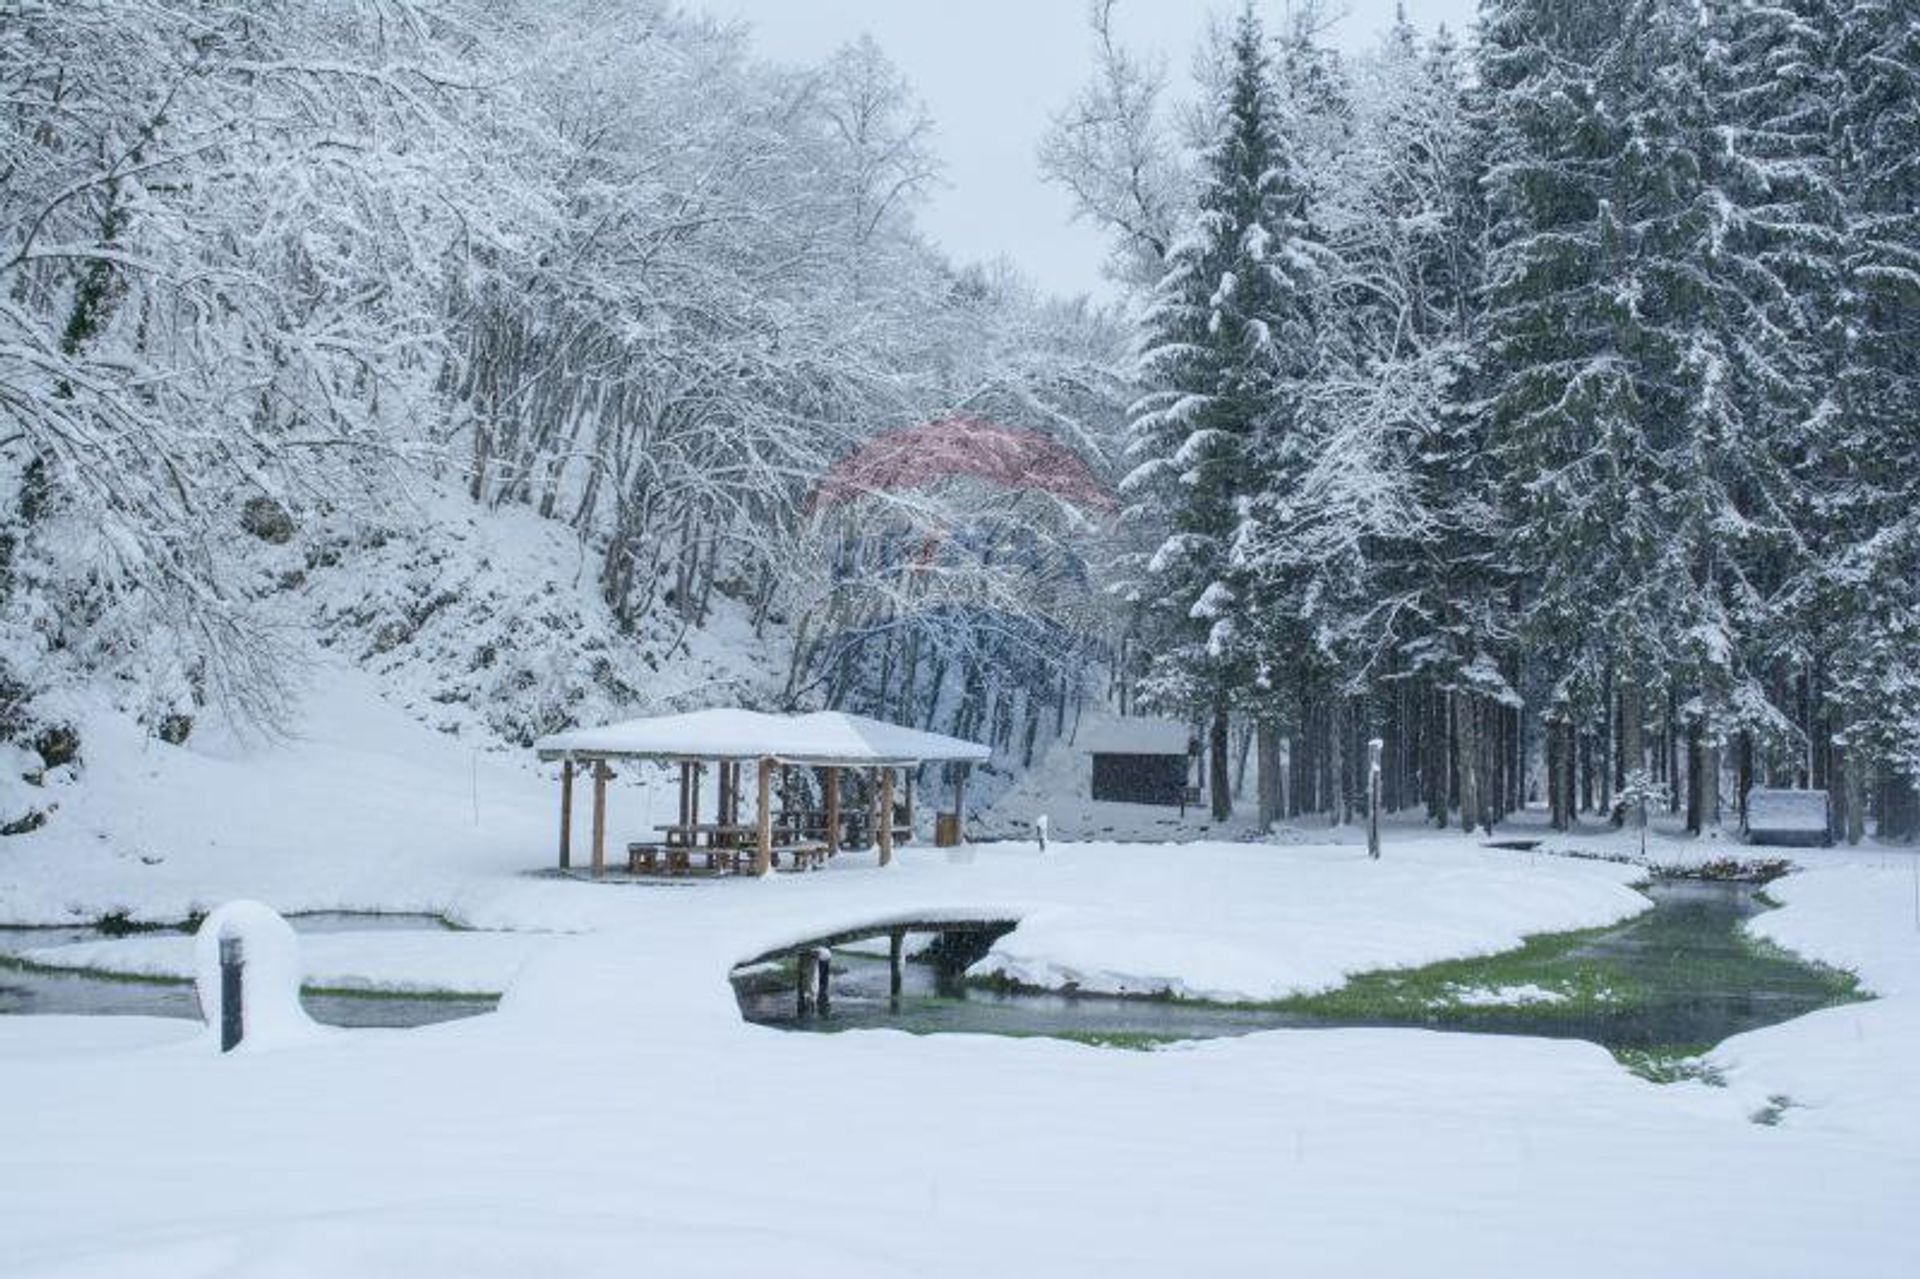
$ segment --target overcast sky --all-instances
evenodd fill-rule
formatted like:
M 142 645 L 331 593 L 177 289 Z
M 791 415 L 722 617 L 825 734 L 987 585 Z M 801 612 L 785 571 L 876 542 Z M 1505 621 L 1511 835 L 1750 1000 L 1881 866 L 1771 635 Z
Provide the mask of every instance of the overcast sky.
M 1047 121 L 1089 77 L 1090 55 L 1086 0 L 688 0 L 688 7 L 747 21 L 755 28 L 757 50 L 775 61 L 816 62 L 863 32 L 870 33 L 916 86 L 936 121 L 946 183 L 923 213 L 922 225 L 954 258 L 965 261 L 1005 255 L 1044 287 L 1060 293 L 1103 292 L 1099 271 L 1105 248 L 1093 227 L 1071 224 L 1068 198 L 1039 178 L 1034 155 Z M 1120 0 L 1119 25 L 1130 48 L 1165 51 L 1170 70 L 1184 77 L 1209 10 L 1223 7 L 1208 0 Z M 1334 43 L 1347 50 L 1365 49 L 1391 20 L 1395 0 L 1346 0 L 1347 13 L 1331 34 Z M 1475 0 L 1406 0 L 1410 19 L 1424 31 L 1443 21 L 1460 32 L 1472 17 Z M 1262 7 L 1275 19 L 1284 11 L 1282 0 L 1270 0 Z

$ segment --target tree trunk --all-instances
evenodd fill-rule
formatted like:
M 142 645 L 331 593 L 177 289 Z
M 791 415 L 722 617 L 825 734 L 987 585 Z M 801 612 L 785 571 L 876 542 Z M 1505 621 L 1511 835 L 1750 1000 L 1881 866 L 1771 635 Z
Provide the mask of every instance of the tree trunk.
M 1836 766 L 1841 772 L 1841 785 L 1839 789 L 1844 798 L 1844 810 L 1841 833 L 1848 845 L 1857 845 L 1864 839 L 1864 800 L 1863 769 L 1857 748 L 1850 742 L 1836 750 Z
M 1349 748 L 1347 727 L 1350 714 L 1349 699 L 1345 694 L 1336 693 L 1332 699 L 1329 729 L 1330 799 L 1330 824 L 1338 826 L 1348 824 L 1351 818 L 1351 793 L 1349 771 Z
M 1753 743 L 1751 733 L 1743 730 L 1740 734 L 1736 746 L 1735 769 L 1736 794 L 1739 827 L 1744 831 L 1746 826 L 1748 793 L 1753 784 Z
M 1452 696 L 1454 714 L 1455 766 L 1458 777 L 1461 830 L 1471 834 L 1480 823 L 1479 760 L 1479 734 L 1473 697 L 1456 691 Z
M 1277 725 L 1270 719 L 1260 719 L 1255 729 L 1256 785 L 1258 800 L 1258 828 L 1263 834 L 1270 832 L 1280 816 L 1281 787 L 1280 782 L 1280 739 Z
M 1687 728 L 1687 744 L 1686 829 L 1689 834 L 1697 835 L 1702 832 L 1704 811 L 1701 784 L 1702 774 L 1702 728 L 1699 719 L 1689 720 Z
M 1229 716 L 1224 706 L 1216 706 L 1209 731 L 1209 764 L 1208 768 L 1212 817 L 1215 821 L 1224 822 L 1231 818 L 1232 811 L 1229 768 Z
M 1920 791 L 1909 776 L 1889 768 L 1882 783 L 1876 834 L 1883 842 L 1911 842 L 1920 832 Z
M 1545 746 L 1549 816 L 1551 829 L 1565 831 L 1571 827 L 1571 801 L 1572 795 L 1569 733 L 1565 724 L 1558 719 L 1548 718 L 1545 724 Z
M 1710 727 L 1704 734 L 1696 763 L 1700 771 L 1698 790 L 1700 798 L 1700 828 L 1703 833 L 1717 831 L 1721 824 L 1720 773 L 1721 769 L 1721 748 Z

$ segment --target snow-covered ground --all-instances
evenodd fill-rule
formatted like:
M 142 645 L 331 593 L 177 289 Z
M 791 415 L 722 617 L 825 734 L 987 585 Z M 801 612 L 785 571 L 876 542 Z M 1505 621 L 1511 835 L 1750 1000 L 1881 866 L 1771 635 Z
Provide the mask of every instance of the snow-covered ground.
M 297 740 L 251 749 L 97 748 L 87 786 L 45 831 L 10 844 L 0 865 L 0 918 L 51 923 L 118 907 L 160 919 L 243 895 L 291 909 L 439 910 L 471 926 L 566 935 L 353 932 L 302 938 L 311 979 L 508 991 L 498 1014 L 414 1031 L 332 1031 L 220 1058 L 196 1026 L 144 1019 L 0 1018 L 0 1220 L 6 1273 L 75 1275 L 676 1274 L 898 1275 L 1033 1274 L 1589 1275 L 1904 1276 L 1920 1270 L 1911 1215 L 1920 1181 L 1920 927 L 1910 853 L 1814 850 L 1772 893 L 1787 904 L 1756 927 L 1808 955 L 1853 967 L 1880 997 L 1732 1039 L 1712 1054 L 1727 1083 L 1648 1084 L 1585 1043 L 1390 1030 L 1280 1031 L 1141 1054 L 1051 1041 L 870 1032 L 796 1036 L 741 1021 L 725 973 L 750 955 L 854 923 L 907 918 L 1018 917 L 985 966 L 1051 984 L 1257 997 L 1329 985 L 1351 971 L 1508 947 L 1529 932 L 1601 923 L 1642 909 L 1630 865 L 1480 848 L 1474 839 L 1395 828 L 1377 864 L 1343 838 L 1270 844 L 1013 843 L 948 852 L 916 847 L 885 872 L 853 856 L 823 874 L 657 888 L 530 876 L 550 859 L 556 787 L 529 763 L 471 751 L 388 710 L 357 676 L 336 675 Z M 81 947 L 70 962 L 184 972 L 185 938 L 145 937 Z M 650 824 L 646 790 L 617 783 L 613 830 Z M 1593 835 L 1604 852 L 1633 837 Z

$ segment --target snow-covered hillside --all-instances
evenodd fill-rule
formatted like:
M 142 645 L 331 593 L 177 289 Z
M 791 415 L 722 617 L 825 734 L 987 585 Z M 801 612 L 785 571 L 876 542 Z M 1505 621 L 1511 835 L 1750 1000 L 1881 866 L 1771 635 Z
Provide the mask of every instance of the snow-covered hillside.
M 426 490 L 407 524 L 375 537 L 325 539 L 314 553 L 263 545 L 257 553 L 260 576 L 277 582 L 271 613 L 299 643 L 285 722 L 268 731 L 208 712 L 186 724 L 179 741 L 164 740 L 144 716 L 139 686 L 108 679 L 41 700 L 40 712 L 66 728 L 60 744 L 75 753 L 55 768 L 28 748 L 7 757 L 7 821 L 39 813 L 35 828 L 0 840 L 0 920 L 35 922 L 124 911 L 136 918 L 176 920 L 231 896 L 261 896 L 285 908 L 373 907 L 442 910 L 475 870 L 544 865 L 552 847 L 558 791 L 525 748 L 534 735 L 561 727 L 717 700 L 769 705 L 785 667 L 784 632 L 757 637 L 740 609 L 722 600 L 703 629 L 658 624 L 625 635 L 581 570 L 581 547 L 563 527 L 516 508 L 487 513 L 459 494 Z M 613 788 L 612 811 L 642 829 L 653 809 L 657 771 L 637 769 Z

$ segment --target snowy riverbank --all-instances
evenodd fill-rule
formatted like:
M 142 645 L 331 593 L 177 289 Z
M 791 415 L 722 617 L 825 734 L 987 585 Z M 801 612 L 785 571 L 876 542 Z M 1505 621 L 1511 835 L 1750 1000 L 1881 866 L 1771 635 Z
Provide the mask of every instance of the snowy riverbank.
M 1920 952 L 1907 853 L 1809 851 L 1756 930 L 1812 957 L 1854 967 L 1880 997 L 1734 1038 L 1711 1054 L 1726 1083 L 1648 1084 L 1587 1043 L 1390 1030 L 1279 1031 L 1140 1054 L 1051 1041 L 873 1032 L 795 1036 L 741 1021 L 726 969 L 760 951 L 868 921 L 970 917 L 1020 919 L 982 967 L 1048 983 L 1256 998 L 1331 985 L 1348 972 L 1507 948 L 1529 933 L 1597 925 L 1643 909 L 1633 865 L 1482 848 L 1464 836 L 1394 831 L 1378 864 L 1351 843 L 995 846 L 909 850 L 885 872 L 852 855 L 825 873 L 667 887 L 580 883 L 524 873 L 547 859 L 553 787 L 535 772 L 396 723 L 375 722 L 380 753 L 361 756 L 374 705 L 339 697 L 298 743 L 230 757 L 152 749 L 149 775 L 103 761 L 84 804 L 0 869 L 0 916 L 55 923 L 113 907 L 162 919 L 245 892 L 283 908 L 431 909 L 491 933 L 328 933 L 304 938 L 309 979 L 340 985 L 508 990 L 498 1014 L 414 1031 L 324 1031 L 306 1044 L 218 1058 L 196 1026 L 136 1018 L 0 1017 L 0 1095 L 12 1099 L 0 1165 L 7 1273 L 62 1275 L 610 1274 L 787 1275 L 1159 1274 L 1200 1263 L 1210 1275 L 1312 1274 L 1905 1276 L 1920 1266 L 1909 1223 L 1920 1158 Z M 61 961 L 173 972 L 185 939 L 155 936 L 72 948 Z M 642 822 L 644 790 L 615 786 L 620 829 Z M 218 828 L 194 820 L 223 792 L 243 796 Z

